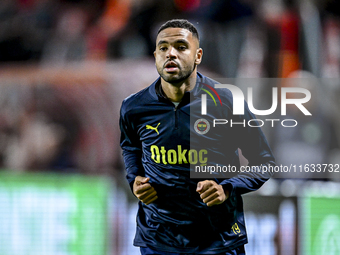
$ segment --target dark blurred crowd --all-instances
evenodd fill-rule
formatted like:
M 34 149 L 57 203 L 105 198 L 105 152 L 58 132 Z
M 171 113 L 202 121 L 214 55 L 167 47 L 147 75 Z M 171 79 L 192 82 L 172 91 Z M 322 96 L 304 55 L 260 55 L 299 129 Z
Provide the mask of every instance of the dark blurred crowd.
M 158 26 L 170 18 L 187 18 L 196 25 L 202 34 L 201 44 L 205 51 L 205 56 L 202 65 L 225 77 L 288 77 L 291 72 L 301 69 L 311 72 L 318 77 L 333 77 L 339 74 L 338 66 L 340 57 L 334 46 L 340 35 L 340 3 L 335 0 L 280 0 L 274 1 L 264 0 L 98 0 L 2 0 L 0 7 L 0 62 L 27 61 L 48 64 L 58 64 L 70 61 L 89 60 L 107 60 L 146 57 L 153 56 L 155 36 Z
M 220 63 L 216 56 L 207 56 L 206 64 L 213 63 L 223 75 L 233 76 L 237 75 L 238 63 L 241 57 L 241 50 L 242 42 L 249 36 L 261 37 L 265 40 L 269 58 L 281 48 L 293 50 L 300 46 L 303 38 L 298 33 L 303 31 L 303 18 L 317 14 L 323 32 L 331 17 L 338 26 L 340 11 L 340 3 L 335 0 L 306 0 L 302 1 L 294 0 L 280 0 L 276 1 L 260 0 L 116 0 L 2 0 L 0 7 L 0 61 L 35 61 L 54 62 L 90 59 L 108 59 L 147 56 L 151 56 L 154 49 L 155 32 L 161 23 L 172 18 L 185 18 L 191 20 L 202 31 L 202 42 L 208 52 L 214 53 L 213 49 L 227 48 L 225 53 L 229 53 L 228 59 L 233 67 Z M 280 74 L 270 69 L 276 69 L 269 60 L 267 76 L 276 77 Z M 251 35 L 254 29 L 258 35 Z
M 201 35 L 201 45 L 205 52 L 202 67 L 220 77 L 247 78 L 269 78 L 308 77 L 334 79 L 307 88 L 332 103 L 315 102 L 313 106 L 315 114 L 313 120 L 303 120 L 301 125 L 293 132 L 277 129 L 268 135 L 278 159 L 283 161 L 296 160 L 307 163 L 316 158 L 323 162 L 337 162 L 340 158 L 339 146 L 340 142 L 340 117 L 337 112 L 338 104 L 340 69 L 340 2 L 335 0 L 132 0 L 2 0 L 0 6 L 0 65 L 7 68 L 0 70 L 0 168 L 40 170 L 45 169 L 68 172 L 111 174 L 113 169 L 121 169 L 119 145 L 118 112 L 121 100 L 126 96 L 151 82 L 154 75 L 147 76 L 148 70 L 154 69 L 152 59 L 157 28 L 171 18 L 184 18 L 190 20 L 198 29 Z M 102 70 L 107 67 L 83 68 L 81 72 L 74 65 L 69 69 L 70 63 L 89 62 L 114 63 L 112 77 Z M 262 84 L 259 88 L 258 98 L 272 88 Z M 135 71 L 134 75 L 129 74 L 133 64 Z M 142 76 L 146 76 L 145 83 L 139 82 Z M 21 67 L 28 64 L 33 69 Z M 40 69 L 52 68 L 40 73 Z M 296 150 L 306 153 L 299 154 Z

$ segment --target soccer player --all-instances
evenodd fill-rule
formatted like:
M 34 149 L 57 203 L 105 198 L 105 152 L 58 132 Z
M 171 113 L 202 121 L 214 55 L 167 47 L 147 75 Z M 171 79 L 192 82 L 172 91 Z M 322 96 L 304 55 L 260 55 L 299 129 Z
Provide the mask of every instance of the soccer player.
M 190 178 L 190 165 L 202 165 L 216 163 L 240 167 L 238 152 L 239 147 L 251 165 L 258 169 L 262 166 L 274 165 L 274 158 L 267 142 L 260 128 L 240 125 L 215 128 L 224 132 L 207 131 L 207 125 L 214 119 L 234 119 L 235 123 L 245 123 L 251 119 L 255 119 L 245 103 L 245 113 L 241 116 L 232 116 L 232 93 L 226 89 L 216 89 L 223 105 L 219 107 L 209 107 L 209 112 L 199 127 L 194 126 L 190 118 L 202 117 L 200 112 L 195 112 L 195 107 L 200 106 L 202 93 L 206 93 L 204 88 L 214 88 L 216 82 L 196 71 L 202 60 L 203 52 L 199 45 L 199 36 L 195 27 L 186 20 L 170 20 L 161 26 L 156 39 L 155 60 L 157 70 L 160 76 L 153 84 L 139 92 L 130 96 L 123 101 L 120 114 L 121 144 L 129 184 L 133 193 L 139 200 L 139 207 L 137 217 L 137 229 L 133 245 L 140 247 L 141 255 L 158 254 L 221 254 L 225 255 L 236 254 L 245 254 L 244 247 L 247 241 L 241 194 L 256 190 L 269 178 L 270 174 L 259 171 L 248 173 L 240 173 L 230 178 L 206 178 L 200 179 Z M 206 103 L 210 106 L 213 100 L 209 98 Z

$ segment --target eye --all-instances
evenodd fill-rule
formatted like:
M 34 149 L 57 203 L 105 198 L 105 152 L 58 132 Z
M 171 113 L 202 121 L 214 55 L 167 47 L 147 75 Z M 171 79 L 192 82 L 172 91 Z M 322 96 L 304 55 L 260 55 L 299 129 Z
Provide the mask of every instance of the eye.
M 166 51 L 167 49 L 167 47 L 163 46 L 158 49 L 161 51 Z
M 187 47 L 183 45 L 181 45 L 177 48 L 180 50 L 184 50 L 188 48 Z

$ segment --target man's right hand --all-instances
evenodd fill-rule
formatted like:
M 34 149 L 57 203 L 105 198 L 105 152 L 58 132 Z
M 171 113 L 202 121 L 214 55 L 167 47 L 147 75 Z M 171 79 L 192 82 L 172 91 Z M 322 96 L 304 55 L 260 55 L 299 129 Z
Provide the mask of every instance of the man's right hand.
M 156 190 L 148 183 L 150 179 L 145 177 L 137 176 L 135 179 L 133 186 L 133 192 L 136 197 L 145 204 L 147 205 L 153 202 L 158 198 Z

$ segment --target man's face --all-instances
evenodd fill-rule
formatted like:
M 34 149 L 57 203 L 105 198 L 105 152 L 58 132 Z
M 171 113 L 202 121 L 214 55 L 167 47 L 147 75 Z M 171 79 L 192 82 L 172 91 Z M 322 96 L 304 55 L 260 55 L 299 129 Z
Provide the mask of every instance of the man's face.
M 202 56 L 202 51 L 199 47 L 198 39 L 194 37 L 191 32 L 185 29 L 179 28 L 166 28 L 159 33 L 157 37 L 156 44 L 156 49 L 154 53 L 156 65 L 157 70 L 159 74 L 166 82 L 173 83 L 178 83 L 187 79 L 195 69 L 196 65 L 200 64 Z

